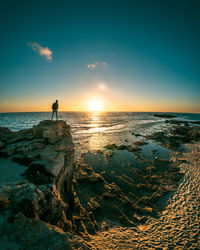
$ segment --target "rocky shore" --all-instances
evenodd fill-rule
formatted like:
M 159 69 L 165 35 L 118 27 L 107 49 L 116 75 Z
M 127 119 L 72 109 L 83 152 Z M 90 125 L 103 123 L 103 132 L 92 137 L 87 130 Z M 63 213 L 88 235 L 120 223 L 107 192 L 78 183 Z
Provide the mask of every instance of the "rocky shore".
M 13 132 L 6 128 L 0 128 L 0 171 L 1 175 L 0 184 L 0 235 L 1 249 L 60 249 L 71 248 L 74 236 L 70 233 L 72 230 L 72 212 L 74 201 L 72 186 L 74 153 L 74 148 L 70 131 L 70 127 L 63 121 L 47 121 L 42 122 L 30 129 L 22 130 L 18 132 Z M 76 237 L 77 245 L 80 240 Z M 80 239 L 81 245 L 84 245 Z
M 128 230 L 134 233 L 144 226 L 149 224 L 150 220 L 159 220 L 166 208 L 170 193 L 177 191 L 177 186 L 184 177 L 181 166 L 187 163 L 188 159 L 177 157 L 184 152 L 184 143 L 194 143 L 200 139 L 200 127 L 186 123 L 173 120 L 165 120 L 172 127 L 167 131 L 157 132 L 149 136 L 143 137 L 137 134 L 137 140 L 131 144 L 111 145 L 106 145 L 103 151 L 85 153 L 78 161 L 74 162 L 74 147 L 69 126 L 63 121 L 52 121 L 46 120 L 29 129 L 13 132 L 7 128 L 0 127 L 0 242 L 3 249 L 111 249 L 113 245 L 113 231 L 118 238 L 122 231 L 116 231 L 118 227 Z M 129 243 L 128 247 L 140 247 L 140 245 Z M 125 249 L 124 240 L 119 249 Z M 122 236 L 129 242 L 128 236 Z M 106 238 L 105 244 L 101 241 Z M 110 239 L 112 244 L 108 247 Z M 139 241 L 138 237 L 135 242 Z
M 184 174 L 176 189 L 170 194 L 166 205 L 159 217 L 149 217 L 146 223 L 137 227 L 128 227 L 116 226 L 106 231 L 98 232 L 97 235 L 91 236 L 90 243 L 91 249 L 186 249 L 200 249 L 200 170 L 200 147 L 199 143 L 186 145 L 186 152 L 177 154 L 173 157 L 173 161 L 176 162 L 183 161 L 179 166 L 183 174 Z

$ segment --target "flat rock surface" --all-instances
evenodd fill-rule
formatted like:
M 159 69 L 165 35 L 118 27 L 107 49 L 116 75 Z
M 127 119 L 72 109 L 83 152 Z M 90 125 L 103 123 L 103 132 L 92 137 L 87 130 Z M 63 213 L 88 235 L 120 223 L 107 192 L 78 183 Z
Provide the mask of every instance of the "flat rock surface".
M 17 184 L 24 181 L 28 181 L 22 175 L 25 171 L 27 168 L 26 166 L 20 165 L 19 164 L 14 162 L 9 159 L 4 158 L 0 158 L 0 177 L 1 175 L 0 182 L 0 186 L 7 184 Z

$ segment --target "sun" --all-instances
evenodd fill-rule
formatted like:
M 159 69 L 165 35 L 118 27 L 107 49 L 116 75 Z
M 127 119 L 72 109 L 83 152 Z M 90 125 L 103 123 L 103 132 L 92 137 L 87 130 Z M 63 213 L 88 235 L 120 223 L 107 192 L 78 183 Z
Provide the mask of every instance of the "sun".
M 89 107 L 87 108 L 91 111 L 101 111 L 102 109 L 102 105 L 101 101 L 97 100 L 92 100 L 89 102 Z

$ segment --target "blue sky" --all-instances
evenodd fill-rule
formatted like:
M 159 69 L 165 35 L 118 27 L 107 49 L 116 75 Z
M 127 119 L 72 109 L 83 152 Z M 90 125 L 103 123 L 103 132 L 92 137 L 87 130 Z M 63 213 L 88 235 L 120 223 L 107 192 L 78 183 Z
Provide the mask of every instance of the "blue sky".
M 200 112 L 200 65 L 199 61 L 200 53 L 200 2 L 191 0 L 162 1 L 144 0 L 130 1 L 124 0 L 119 1 L 115 0 L 87 1 L 76 0 L 72 1 L 13 1 L 1 1 L 0 16 L 1 33 L 0 50 L 1 59 L 0 64 L 0 112 L 50 110 L 52 101 L 59 99 L 61 110 L 87 110 L 88 104 L 94 98 L 102 102 L 103 110 L 154 111 Z

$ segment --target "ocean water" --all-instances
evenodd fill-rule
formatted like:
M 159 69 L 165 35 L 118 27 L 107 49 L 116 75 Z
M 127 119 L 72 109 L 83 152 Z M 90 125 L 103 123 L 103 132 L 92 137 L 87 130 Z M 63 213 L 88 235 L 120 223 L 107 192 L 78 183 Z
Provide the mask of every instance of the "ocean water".
M 140 134 L 144 136 L 163 129 L 168 129 L 169 124 L 164 123 L 166 119 L 153 116 L 157 113 L 129 112 L 59 112 L 59 119 L 66 121 L 70 125 L 74 143 L 77 152 L 80 153 L 91 151 L 102 150 L 106 144 L 128 144 L 137 139 L 133 133 Z M 48 112 L 28 112 L 26 113 L 0 113 L 0 125 L 4 127 L 9 127 L 11 130 L 16 131 L 27 128 L 31 128 L 33 125 L 37 125 L 40 121 L 50 119 L 52 113 Z M 200 114 L 190 114 L 176 113 L 177 118 L 172 118 L 175 119 L 189 121 L 200 121 Z

